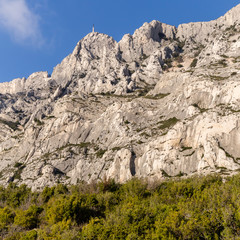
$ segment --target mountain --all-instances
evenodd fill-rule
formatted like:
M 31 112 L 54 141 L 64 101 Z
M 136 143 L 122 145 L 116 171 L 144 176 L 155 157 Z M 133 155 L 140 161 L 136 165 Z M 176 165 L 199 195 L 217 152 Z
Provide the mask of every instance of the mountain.
M 125 182 L 133 177 L 146 178 L 151 182 L 158 179 L 216 172 L 226 175 L 234 174 L 240 170 L 240 85 L 239 81 L 240 67 L 240 5 L 237 5 L 223 16 L 214 21 L 183 24 L 177 28 L 157 21 L 145 23 L 131 35 L 127 34 L 118 42 L 108 35 L 95 32 L 90 33 L 79 42 L 71 54 L 55 67 L 51 76 L 46 72 L 35 72 L 27 78 L 18 79 L 5 83 L 0 83 L 0 184 L 15 182 L 19 184 L 25 183 L 33 189 L 37 189 L 60 182 L 73 184 L 82 181 L 90 182 L 102 179 L 114 178 L 117 182 Z

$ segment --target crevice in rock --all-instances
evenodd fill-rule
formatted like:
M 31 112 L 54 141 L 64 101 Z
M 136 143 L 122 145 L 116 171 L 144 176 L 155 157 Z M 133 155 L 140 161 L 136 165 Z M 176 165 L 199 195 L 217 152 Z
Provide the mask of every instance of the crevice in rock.
M 105 167 L 106 163 L 104 163 L 97 177 L 97 179 L 100 179 L 100 176 L 103 171 Z
M 132 176 L 135 176 L 136 175 L 136 171 L 135 164 L 136 155 L 132 150 L 132 153 L 130 161 L 130 171 Z

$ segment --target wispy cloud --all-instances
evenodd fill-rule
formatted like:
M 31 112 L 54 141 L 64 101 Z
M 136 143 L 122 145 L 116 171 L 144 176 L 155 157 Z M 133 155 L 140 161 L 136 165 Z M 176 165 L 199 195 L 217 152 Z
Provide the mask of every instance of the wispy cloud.
M 43 43 L 43 38 L 40 30 L 39 23 L 40 19 L 38 15 L 31 10 L 27 4 L 26 0 L 0 0 L 0 26 L 6 29 L 15 41 L 22 43 L 27 43 L 31 42 L 38 46 Z

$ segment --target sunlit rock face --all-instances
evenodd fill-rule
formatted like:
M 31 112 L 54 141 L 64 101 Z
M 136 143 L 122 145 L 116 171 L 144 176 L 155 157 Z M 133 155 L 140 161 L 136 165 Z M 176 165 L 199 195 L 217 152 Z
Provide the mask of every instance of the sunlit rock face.
M 14 182 L 20 184 L 24 183 L 34 189 L 58 183 L 74 184 L 80 181 L 92 182 L 110 178 L 120 182 L 124 182 L 134 177 L 143 178 L 152 181 L 166 178 L 218 172 L 224 175 L 234 174 L 240 170 L 240 37 L 240 4 L 220 18 L 209 22 L 182 24 L 178 28 L 156 21 L 145 23 L 131 35 L 127 34 L 118 42 L 108 35 L 95 32 L 89 34 L 78 43 L 73 52 L 57 65 L 51 76 L 46 72 L 35 72 L 27 78 L 16 79 L 8 83 L 0 83 L 0 185 Z

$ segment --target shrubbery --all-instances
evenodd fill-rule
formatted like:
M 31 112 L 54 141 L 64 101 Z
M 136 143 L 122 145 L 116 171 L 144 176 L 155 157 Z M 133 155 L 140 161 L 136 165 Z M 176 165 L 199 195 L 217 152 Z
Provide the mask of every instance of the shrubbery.
M 47 187 L 41 192 L 32 192 L 24 185 L 18 187 L 12 183 L 6 188 L 0 188 L 0 236 L 4 239 L 23 239 L 28 240 L 41 239 L 240 239 L 240 175 L 227 178 L 224 184 L 221 176 L 214 175 L 203 177 L 195 177 L 183 180 L 177 179 L 156 183 L 151 187 L 142 181 L 135 179 L 121 185 L 116 183 L 112 180 L 89 185 L 84 183 L 68 187 L 61 184 L 54 187 Z
M 196 67 L 198 60 L 195 58 L 194 58 L 190 65 L 191 69 L 192 68 Z

